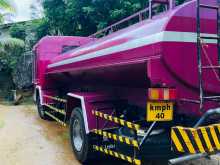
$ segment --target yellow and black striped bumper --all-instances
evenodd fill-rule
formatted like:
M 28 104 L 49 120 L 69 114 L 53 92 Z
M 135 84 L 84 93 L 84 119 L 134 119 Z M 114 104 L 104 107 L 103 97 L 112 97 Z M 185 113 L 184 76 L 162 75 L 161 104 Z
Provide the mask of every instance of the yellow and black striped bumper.
M 135 147 L 139 149 L 139 145 L 137 140 L 128 138 L 129 137 L 125 137 L 114 134 L 104 131 L 95 129 L 93 132 L 96 134 L 106 137 L 110 139 L 113 139 L 114 141 L 118 141 L 122 143 L 124 143 L 131 146 Z
M 120 118 L 116 117 L 106 114 L 103 113 L 98 111 L 92 111 L 93 115 L 94 115 L 96 116 L 104 119 L 115 123 L 120 125 L 125 126 L 131 129 L 136 130 L 140 130 L 140 125 L 132 123 L 133 122 L 126 121 Z
M 106 149 L 102 147 L 97 146 L 93 146 L 96 148 L 93 148 L 97 151 L 99 151 L 107 155 L 111 155 L 110 156 L 118 158 L 128 162 L 135 165 L 141 165 L 141 160 L 132 158 L 131 156 L 128 156 L 114 151 Z
M 217 125 L 212 125 L 204 127 L 194 128 L 174 127 L 172 128 L 171 132 L 172 150 L 175 152 L 190 154 L 203 153 L 214 153 L 218 151 L 220 151 L 220 124 L 215 124 Z

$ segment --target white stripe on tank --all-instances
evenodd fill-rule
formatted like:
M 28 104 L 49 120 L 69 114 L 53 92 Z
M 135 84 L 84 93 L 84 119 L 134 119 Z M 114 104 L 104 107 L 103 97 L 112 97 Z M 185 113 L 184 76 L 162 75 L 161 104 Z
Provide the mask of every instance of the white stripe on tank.
M 69 64 L 82 61 L 104 56 L 119 52 L 125 51 L 145 46 L 160 42 L 187 42 L 196 43 L 197 41 L 197 33 L 187 32 L 166 31 L 165 31 L 164 32 L 160 32 L 155 34 L 140 38 L 129 41 L 125 43 L 107 48 L 93 52 L 63 60 L 52 64 L 48 65 L 48 68 L 51 68 Z M 218 42 L 214 39 L 207 39 L 203 42 L 210 44 L 215 44 Z M 215 37 L 218 35 L 212 34 L 202 34 L 202 35 L 210 37 Z

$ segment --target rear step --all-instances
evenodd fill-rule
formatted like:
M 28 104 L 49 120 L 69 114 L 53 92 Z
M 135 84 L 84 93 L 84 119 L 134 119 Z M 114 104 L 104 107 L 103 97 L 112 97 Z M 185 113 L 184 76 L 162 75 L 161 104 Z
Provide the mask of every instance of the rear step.
M 95 150 L 111 156 L 118 158 L 133 164 L 136 165 L 141 165 L 141 160 L 137 159 L 133 159 L 132 157 L 116 152 L 108 149 L 105 149 L 105 148 L 94 145 L 94 148 Z

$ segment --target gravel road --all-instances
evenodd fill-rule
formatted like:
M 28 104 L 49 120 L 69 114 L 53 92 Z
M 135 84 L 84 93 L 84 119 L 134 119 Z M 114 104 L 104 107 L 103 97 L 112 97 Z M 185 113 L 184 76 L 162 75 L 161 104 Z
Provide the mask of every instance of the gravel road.
M 31 105 L 9 106 L 0 104 L 0 165 L 81 165 L 75 158 L 72 152 L 69 141 L 69 136 L 67 128 L 64 128 L 55 122 L 50 122 L 41 120 L 38 116 L 35 106 Z M 210 160 L 201 160 L 193 162 L 186 163 L 183 165 L 220 165 L 220 157 L 215 156 Z M 95 161 L 88 164 L 91 165 L 108 165 L 115 164 L 121 165 L 125 163 L 120 162 L 110 159 L 100 161 Z

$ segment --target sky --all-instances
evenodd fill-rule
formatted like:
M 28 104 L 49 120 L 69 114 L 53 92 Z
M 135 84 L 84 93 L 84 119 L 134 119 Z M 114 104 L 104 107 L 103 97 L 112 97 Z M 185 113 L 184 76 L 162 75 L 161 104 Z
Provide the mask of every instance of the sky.
M 38 5 L 40 4 L 36 2 L 40 0 L 10 0 L 15 9 L 16 9 L 16 13 L 12 16 L 8 16 L 8 21 L 6 17 L 6 22 L 17 22 L 29 20 L 31 19 L 31 8 L 30 8 L 33 3 L 37 9 L 41 11 L 40 14 L 42 11 L 42 7 Z
M 16 11 L 16 15 L 14 19 L 17 23 L 17 21 L 22 21 L 29 20 L 30 18 L 30 12 L 31 14 L 30 6 L 33 2 L 35 0 L 14 0 Z

